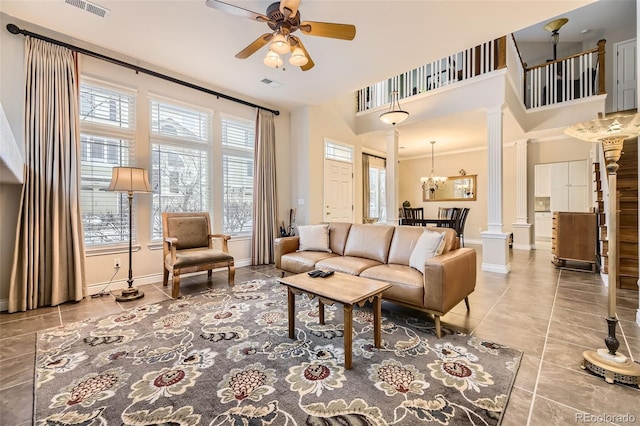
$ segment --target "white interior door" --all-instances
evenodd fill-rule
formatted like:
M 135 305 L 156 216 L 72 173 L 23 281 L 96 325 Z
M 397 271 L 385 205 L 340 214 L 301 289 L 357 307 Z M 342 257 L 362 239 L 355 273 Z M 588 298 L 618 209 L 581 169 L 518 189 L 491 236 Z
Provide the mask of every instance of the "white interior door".
M 353 223 L 354 208 L 353 201 L 353 179 L 353 164 L 336 160 L 324 159 L 324 221 L 329 222 L 348 222 Z
M 616 94 L 617 111 L 623 111 L 632 109 L 636 109 L 637 105 L 637 81 L 636 68 L 637 64 L 636 59 L 636 39 L 616 44 L 616 74 L 617 79 Z

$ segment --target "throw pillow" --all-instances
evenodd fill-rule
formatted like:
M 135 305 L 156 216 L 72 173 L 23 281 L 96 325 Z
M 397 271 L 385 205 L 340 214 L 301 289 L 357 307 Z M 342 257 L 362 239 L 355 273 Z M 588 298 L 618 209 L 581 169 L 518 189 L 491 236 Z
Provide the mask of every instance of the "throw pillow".
M 423 273 L 426 260 L 435 256 L 436 256 L 439 249 L 441 247 L 444 240 L 444 234 L 439 232 L 429 231 L 425 230 L 418 240 L 411 254 L 409 261 L 409 265 L 414 268 Z
M 299 247 L 298 251 L 316 251 L 331 252 L 329 245 L 329 224 L 320 224 L 316 225 L 308 225 L 298 226 L 299 240 Z

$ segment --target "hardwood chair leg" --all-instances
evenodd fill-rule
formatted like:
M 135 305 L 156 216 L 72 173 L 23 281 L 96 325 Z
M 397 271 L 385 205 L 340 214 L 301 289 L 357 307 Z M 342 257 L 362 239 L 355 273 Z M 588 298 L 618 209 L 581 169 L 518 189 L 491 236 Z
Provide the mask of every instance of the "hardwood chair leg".
M 440 316 L 436 315 L 434 315 L 435 322 L 436 334 L 437 338 L 441 338 L 442 336 L 441 329 Z
M 164 266 L 163 277 L 163 285 L 165 288 L 168 284 L 169 270 L 165 267 Z
M 466 299 L 464 299 L 467 310 L 468 311 L 470 310 L 469 299 L 468 301 L 468 297 L 468 296 L 464 298 Z
M 230 286 L 234 285 L 235 281 L 235 268 L 234 263 L 232 260 L 229 264 L 228 269 L 228 285 Z
M 179 271 L 174 271 L 172 282 L 172 298 L 176 299 L 177 298 L 179 297 L 180 293 L 179 284 L 180 286 L 180 278 Z

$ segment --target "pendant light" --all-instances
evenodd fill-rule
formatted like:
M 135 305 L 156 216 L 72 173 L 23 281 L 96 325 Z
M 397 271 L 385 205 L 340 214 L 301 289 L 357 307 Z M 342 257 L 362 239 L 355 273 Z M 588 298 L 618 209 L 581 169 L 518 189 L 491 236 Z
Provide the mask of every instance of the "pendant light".
M 402 122 L 409 117 L 409 113 L 401 109 L 398 98 L 398 91 L 394 90 L 392 93 L 392 101 L 390 105 L 389 111 L 386 112 L 380 115 L 380 120 L 387 124 L 391 124 L 394 125 Z

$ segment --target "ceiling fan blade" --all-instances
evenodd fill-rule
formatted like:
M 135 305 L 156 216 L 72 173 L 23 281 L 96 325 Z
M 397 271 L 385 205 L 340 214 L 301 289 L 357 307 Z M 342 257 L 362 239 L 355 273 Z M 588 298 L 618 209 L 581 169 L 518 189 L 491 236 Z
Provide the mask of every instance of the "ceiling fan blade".
M 246 59 L 258 50 L 269 42 L 273 37 L 273 33 L 265 33 L 257 39 L 235 55 L 236 58 L 241 59 Z
M 252 11 L 217 0 L 206 0 L 206 5 L 210 7 L 221 11 L 230 14 L 250 19 L 255 21 L 262 22 L 269 22 L 269 18 L 261 14 Z
M 297 12 L 300 2 L 300 0 L 280 0 L 280 4 L 279 9 L 282 14 L 287 18 L 289 17 L 287 16 L 295 16 Z M 285 9 L 287 9 L 291 12 L 285 12 Z
M 334 38 L 346 40 L 353 40 L 356 33 L 356 29 L 354 25 L 346 24 L 331 23 L 308 21 L 300 22 L 300 29 L 303 33 L 315 36 Z
M 314 67 L 315 63 L 314 63 L 305 47 L 299 38 L 294 36 L 290 36 L 290 39 L 301 48 L 308 60 L 307 64 L 304 65 L 300 67 L 302 71 L 307 71 Z

